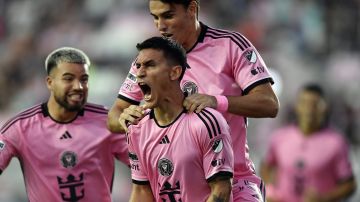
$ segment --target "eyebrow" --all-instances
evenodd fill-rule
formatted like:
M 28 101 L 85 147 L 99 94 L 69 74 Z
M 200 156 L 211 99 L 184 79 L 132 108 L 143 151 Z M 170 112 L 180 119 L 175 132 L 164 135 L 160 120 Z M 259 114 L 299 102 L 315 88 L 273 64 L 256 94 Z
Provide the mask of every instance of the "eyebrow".
M 143 63 L 137 62 L 136 63 L 135 62 L 137 69 L 140 64 L 140 67 L 142 63 L 144 66 L 148 66 L 156 64 L 155 60 L 151 59 L 149 60 L 148 60 L 144 62 L 141 62 Z
M 174 13 L 174 11 L 170 9 L 170 10 L 165 11 L 159 14 L 160 15 L 155 15 L 155 14 L 150 12 L 150 14 L 154 17 L 162 16 Z

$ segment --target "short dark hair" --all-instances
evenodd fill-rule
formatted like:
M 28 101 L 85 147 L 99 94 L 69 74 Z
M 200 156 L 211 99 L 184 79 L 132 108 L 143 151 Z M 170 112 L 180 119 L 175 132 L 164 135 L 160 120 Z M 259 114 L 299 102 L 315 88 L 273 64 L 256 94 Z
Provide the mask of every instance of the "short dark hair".
M 194 1 L 198 3 L 199 6 L 200 0 L 160 0 L 161 2 L 169 4 L 180 4 L 184 6 L 185 8 L 189 8 L 188 7 L 192 1 Z
M 195 1 L 197 4 L 197 16 L 198 18 L 198 14 L 200 7 L 199 9 L 200 5 L 200 0 L 158 0 L 162 2 L 162 3 L 171 4 L 178 4 L 183 5 L 183 7 L 187 9 L 192 1 Z
M 320 97 L 325 98 L 325 94 L 323 89 L 319 84 L 313 83 L 307 83 L 309 84 L 305 84 L 302 88 L 301 90 L 304 91 L 308 91 L 318 94 Z
M 49 75 L 51 71 L 61 63 L 63 62 L 81 64 L 85 64 L 89 66 L 90 66 L 90 61 L 87 55 L 82 51 L 78 49 L 70 47 L 61 47 L 51 52 L 47 57 L 45 61 L 45 69 L 48 75 Z
M 169 63 L 169 64 L 174 65 L 180 65 L 182 68 L 182 72 L 180 77 L 179 80 L 181 80 L 184 74 L 187 67 L 189 67 L 187 63 L 186 52 L 184 48 L 175 41 L 174 40 L 163 37 L 152 37 L 136 45 L 137 50 L 140 51 L 144 49 L 153 49 L 162 51 L 164 56 Z

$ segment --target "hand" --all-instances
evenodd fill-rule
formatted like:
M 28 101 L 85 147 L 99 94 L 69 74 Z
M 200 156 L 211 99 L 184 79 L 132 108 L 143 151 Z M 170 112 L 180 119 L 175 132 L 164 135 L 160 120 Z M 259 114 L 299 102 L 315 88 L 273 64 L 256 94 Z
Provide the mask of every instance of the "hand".
M 203 109 L 206 107 L 210 107 L 215 109 L 217 106 L 217 101 L 215 97 L 210 95 L 202 94 L 197 94 L 199 93 L 191 95 L 187 97 L 186 97 L 183 103 L 183 105 L 187 110 L 188 112 L 192 112 L 196 111 L 196 113 L 198 113 Z
M 134 105 L 130 105 L 128 108 L 124 109 L 120 116 L 118 120 L 120 124 L 125 131 L 126 132 L 128 132 L 128 124 L 136 124 L 143 118 L 145 113 L 144 114 L 145 107 L 143 106 Z

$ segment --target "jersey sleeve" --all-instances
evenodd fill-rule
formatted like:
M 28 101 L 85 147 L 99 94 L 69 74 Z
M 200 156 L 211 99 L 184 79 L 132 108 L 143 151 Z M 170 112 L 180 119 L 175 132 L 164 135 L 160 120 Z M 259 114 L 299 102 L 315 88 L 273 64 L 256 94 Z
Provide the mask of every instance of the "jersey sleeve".
M 0 135 L 0 170 L 1 172 L 5 170 L 13 157 L 18 156 L 17 149 L 16 145 L 20 145 L 19 142 L 19 132 L 21 131 L 18 131 L 15 124 L 10 126 L 5 125 L 1 128 Z
M 239 46 L 233 43 L 231 47 L 231 52 L 233 71 L 234 76 L 236 81 L 243 91 L 245 95 L 253 88 L 260 84 L 269 82 L 273 85 L 273 80 L 271 77 L 267 67 L 265 63 L 259 53 L 253 45 L 247 40 L 249 47 L 242 51 Z
M 203 156 L 203 166 L 205 177 L 207 181 L 211 181 L 215 177 L 219 175 L 225 175 L 231 177 L 233 176 L 233 172 L 234 160 L 231 140 L 229 127 L 225 120 L 220 113 L 211 109 L 207 108 L 196 114 L 198 116 L 202 123 L 196 124 L 199 127 L 196 127 L 201 149 Z
M 131 126 L 130 125 L 128 133 L 126 134 L 128 143 L 128 155 L 130 163 L 131 173 L 131 175 L 133 183 L 142 185 L 147 184 L 149 184 L 149 180 L 148 177 L 145 172 L 144 167 L 141 162 L 141 156 L 138 155 L 141 154 L 138 143 L 135 137 L 138 135 L 139 137 L 139 134 L 135 134 L 134 129 L 133 131 Z
M 122 99 L 132 104 L 139 104 L 140 102 L 143 98 L 143 94 L 140 88 L 137 83 L 137 79 L 136 75 L 137 73 L 137 69 L 135 64 L 136 60 L 132 63 L 132 64 L 128 74 L 120 88 L 118 96 L 119 99 Z
M 343 138 L 339 138 L 339 144 L 337 153 L 335 159 L 336 162 L 334 164 L 335 168 L 335 172 L 338 181 L 345 181 L 353 177 L 353 173 L 351 164 L 349 156 L 349 150 L 348 145 L 344 139 Z
M 115 157 L 120 161 L 127 165 L 131 165 L 129 164 L 128 151 L 128 146 L 126 142 L 126 135 L 124 134 L 111 134 L 111 143 L 112 151 Z

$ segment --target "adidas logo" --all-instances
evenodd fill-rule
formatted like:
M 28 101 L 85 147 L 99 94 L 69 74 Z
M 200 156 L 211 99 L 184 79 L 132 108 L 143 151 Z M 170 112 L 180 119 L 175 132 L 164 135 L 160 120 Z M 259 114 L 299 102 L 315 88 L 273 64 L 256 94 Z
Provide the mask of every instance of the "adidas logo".
M 169 144 L 170 143 L 169 139 L 167 135 L 165 135 L 159 143 L 160 144 Z
M 60 140 L 65 139 L 71 139 L 72 137 L 68 131 L 66 131 L 60 138 Z

